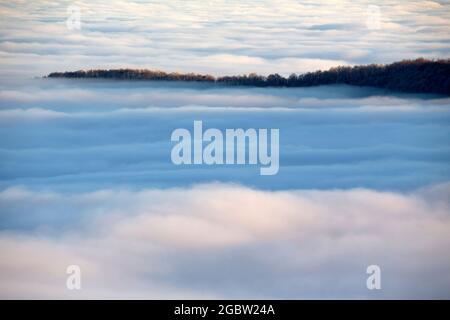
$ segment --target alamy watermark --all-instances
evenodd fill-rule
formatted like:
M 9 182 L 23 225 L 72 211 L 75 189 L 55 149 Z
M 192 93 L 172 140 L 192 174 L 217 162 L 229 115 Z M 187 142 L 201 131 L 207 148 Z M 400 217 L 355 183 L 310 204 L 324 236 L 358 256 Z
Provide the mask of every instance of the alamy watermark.
M 68 290 L 81 290 L 81 270 L 80 266 L 76 265 L 69 265 L 66 270 L 66 272 L 68 275 L 66 282 L 66 286 Z
M 239 164 L 260 165 L 260 175 L 274 175 L 278 173 L 279 169 L 279 129 L 227 129 L 223 132 L 215 128 L 209 128 L 203 132 L 203 125 L 202 121 L 194 121 L 193 130 L 193 135 L 188 129 L 182 128 L 175 129 L 171 135 L 171 141 L 176 143 L 173 147 L 171 153 L 171 160 L 176 165 L 189 165 L 194 164 L 199 165 L 204 164 L 208 165 Z
M 366 285 L 367 289 L 372 290 L 380 290 L 381 288 L 381 268 L 377 265 L 369 265 L 366 270 L 366 273 L 370 275 L 369 276 L 366 281 Z
M 369 5 L 367 8 L 366 14 L 367 18 L 366 21 L 366 25 L 369 30 L 377 30 L 381 29 L 381 11 L 379 6 L 375 5 Z
M 81 10 L 79 6 L 74 5 L 70 5 L 67 9 L 67 14 L 69 15 L 66 21 L 66 25 L 69 30 L 81 30 Z

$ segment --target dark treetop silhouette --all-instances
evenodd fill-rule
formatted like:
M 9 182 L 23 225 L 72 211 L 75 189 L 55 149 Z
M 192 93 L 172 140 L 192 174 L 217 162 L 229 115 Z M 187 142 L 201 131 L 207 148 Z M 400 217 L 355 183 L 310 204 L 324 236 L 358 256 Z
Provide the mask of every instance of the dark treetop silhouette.
M 211 75 L 188 73 L 173 73 L 143 69 L 127 69 L 75 71 L 71 72 L 54 72 L 49 74 L 48 78 L 90 78 L 113 79 L 166 81 L 183 81 L 216 83 L 230 85 L 265 87 L 304 87 L 321 85 L 342 84 L 377 87 L 406 92 L 450 94 L 450 59 L 430 60 L 420 58 L 415 60 L 405 60 L 385 65 L 375 64 L 359 66 L 341 66 L 332 68 L 326 71 L 316 71 L 298 75 L 292 74 L 286 78 L 277 74 L 272 74 L 266 77 L 252 73 L 248 75 L 215 77 Z

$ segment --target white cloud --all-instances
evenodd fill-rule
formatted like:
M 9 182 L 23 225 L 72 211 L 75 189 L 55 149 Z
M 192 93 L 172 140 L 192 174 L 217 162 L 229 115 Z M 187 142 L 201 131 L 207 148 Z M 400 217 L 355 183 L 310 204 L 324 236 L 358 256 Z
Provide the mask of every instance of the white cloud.
M 370 30 L 366 29 L 367 5 L 373 5 L 372 1 L 343 1 L 301 2 L 292 0 L 272 2 L 268 1 L 215 1 L 211 4 L 200 1 L 158 1 L 154 2 L 106 1 L 76 1 L 81 10 L 82 30 L 71 31 L 66 28 L 67 6 L 73 3 L 35 1 L 31 3 L 0 4 L 2 14 L 0 52 L 2 74 L 38 76 L 51 72 L 87 68 L 143 67 L 173 71 L 235 74 L 254 71 L 265 74 L 276 72 L 285 74 L 322 69 L 341 64 L 384 63 L 396 60 L 421 56 L 432 57 L 447 57 L 450 50 L 448 42 L 449 16 L 448 3 L 413 1 L 376 2 L 381 12 L 381 30 Z
M 235 185 L 211 184 L 182 189 L 127 191 L 109 190 L 80 194 L 43 193 L 15 188 L 2 191 L 0 198 L 3 207 L 25 217 L 30 207 L 46 212 L 64 210 L 64 217 L 69 212 L 83 216 L 84 224 L 71 227 L 63 233 L 52 231 L 43 225 L 37 226 L 34 232 L 2 231 L 0 238 L 0 296 L 24 298 L 131 298 L 260 297 L 320 297 L 448 298 L 450 283 L 445 273 L 450 266 L 450 259 L 447 254 L 450 243 L 449 184 L 437 186 L 408 194 L 372 191 L 363 189 L 326 191 L 309 190 L 265 192 Z M 383 271 L 383 291 L 375 295 L 365 289 L 365 266 L 378 263 Z M 83 288 L 78 294 L 65 289 L 65 269 L 70 263 L 82 266 Z M 227 280 L 224 286 L 218 285 L 218 278 Z

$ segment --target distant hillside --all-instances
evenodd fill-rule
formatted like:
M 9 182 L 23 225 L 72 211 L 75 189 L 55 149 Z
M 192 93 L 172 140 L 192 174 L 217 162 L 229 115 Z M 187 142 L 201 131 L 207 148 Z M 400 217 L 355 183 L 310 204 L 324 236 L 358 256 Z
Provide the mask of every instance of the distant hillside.
M 450 59 L 436 60 L 428 60 L 420 58 L 415 60 L 405 60 L 385 65 L 375 64 L 349 67 L 343 66 L 332 68 L 326 71 L 316 71 L 298 75 L 292 74 L 286 78 L 276 74 L 272 74 L 266 77 L 255 74 L 233 76 L 215 77 L 211 75 L 206 75 L 190 73 L 185 74 L 141 69 L 90 70 L 86 71 L 62 72 L 49 73 L 48 78 L 91 78 L 165 81 L 185 81 L 218 83 L 222 84 L 263 87 L 304 87 L 334 84 L 345 84 L 359 86 L 369 86 L 407 92 L 422 93 L 437 93 L 450 95 Z

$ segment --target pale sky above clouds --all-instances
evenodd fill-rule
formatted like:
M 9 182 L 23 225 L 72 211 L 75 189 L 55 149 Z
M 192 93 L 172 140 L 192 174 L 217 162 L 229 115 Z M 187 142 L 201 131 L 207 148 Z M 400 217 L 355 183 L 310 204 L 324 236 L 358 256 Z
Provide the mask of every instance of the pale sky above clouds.
M 407 58 L 416 58 L 422 56 L 432 58 L 449 57 L 450 11 L 448 1 L 297 1 L 291 0 L 269 1 L 195 1 L 191 0 L 173 1 L 114 1 L 3 1 L 0 5 L 0 56 L 2 73 L 38 76 L 54 71 L 95 68 L 141 67 L 174 71 L 226 74 L 257 72 L 265 74 L 276 72 L 284 74 L 322 69 L 345 64 L 387 63 Z M 81 30 L 69 30 L 66 26 L 67 8 L 74 5 L 81 9 Z M 380 14 L 379 29 L 368 28 L 370 5 L 378 6 Z

